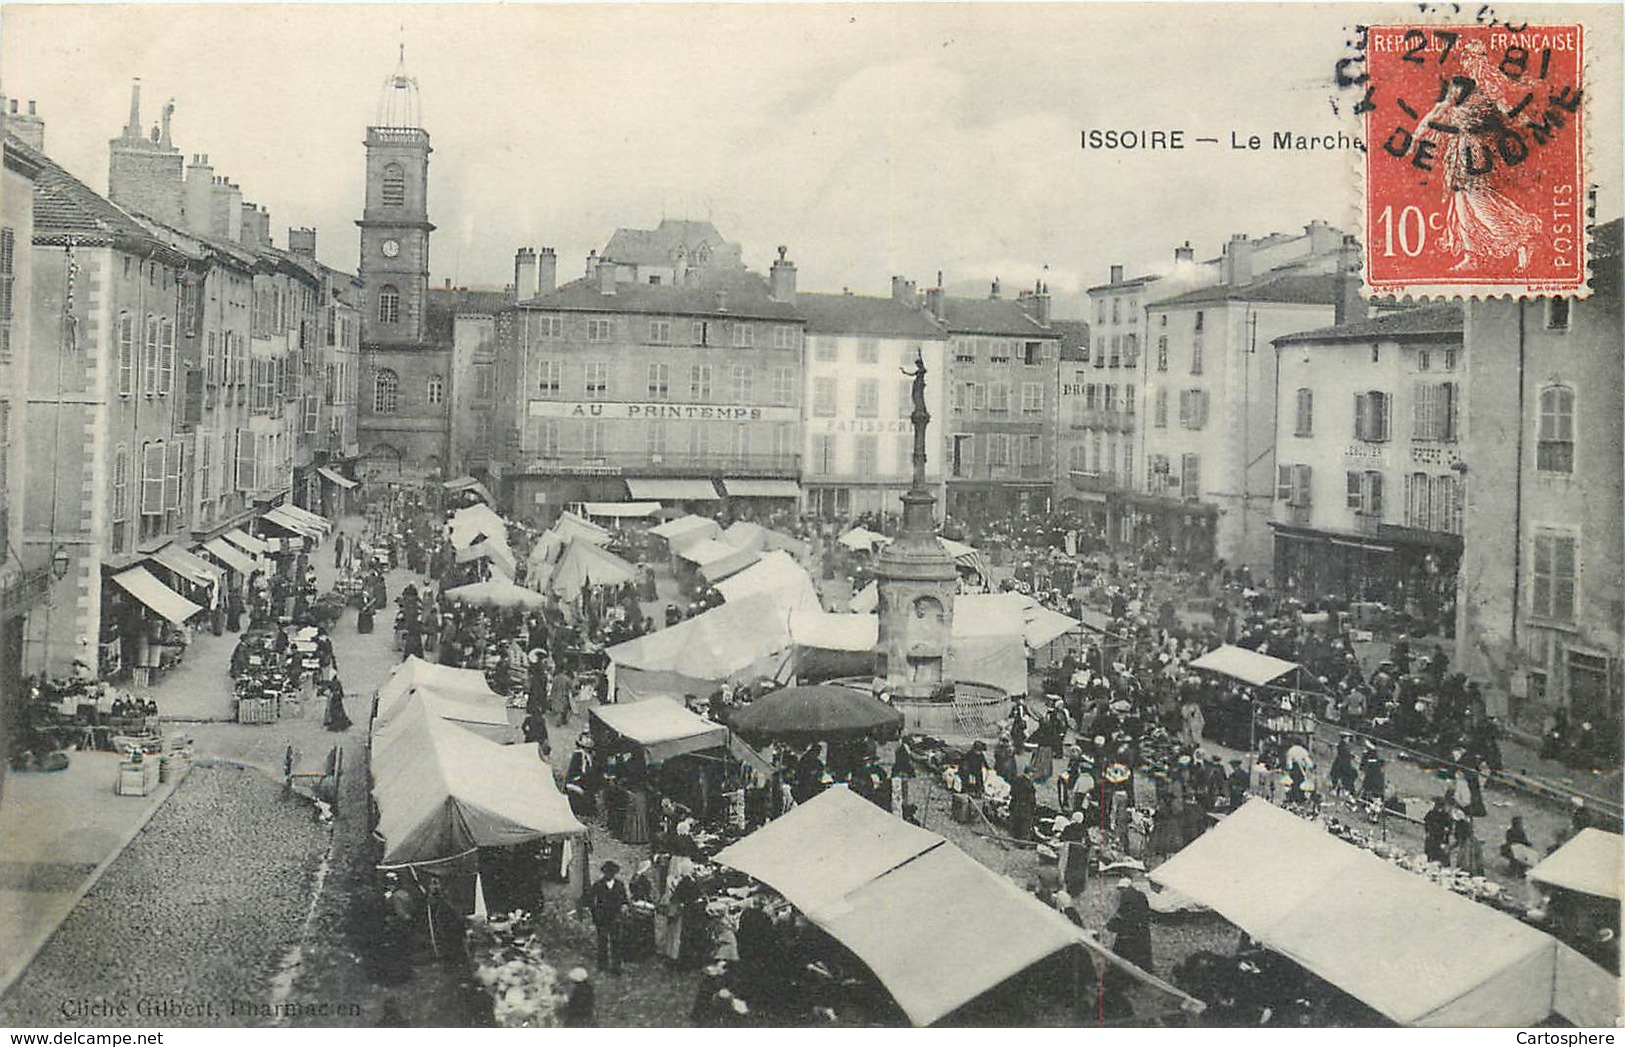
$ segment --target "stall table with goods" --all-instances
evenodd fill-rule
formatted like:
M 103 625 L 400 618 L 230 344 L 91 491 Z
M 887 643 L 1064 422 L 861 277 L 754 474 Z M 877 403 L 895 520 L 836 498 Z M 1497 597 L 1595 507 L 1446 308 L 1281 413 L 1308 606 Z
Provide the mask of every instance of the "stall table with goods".
M 611 833 L 626 843 L 644 843 L 650 840 L 652 808 L 658 797 L 670 797 L 706 821 L 726 790 L 719 780 L 728 740 L 727 728 L 697 715 L 670 698 L 657 697 L 638 702 L 593 707 L 590 714 L 590 732 L 598 757 L 595 766 L 602 779 L 600 795 Z

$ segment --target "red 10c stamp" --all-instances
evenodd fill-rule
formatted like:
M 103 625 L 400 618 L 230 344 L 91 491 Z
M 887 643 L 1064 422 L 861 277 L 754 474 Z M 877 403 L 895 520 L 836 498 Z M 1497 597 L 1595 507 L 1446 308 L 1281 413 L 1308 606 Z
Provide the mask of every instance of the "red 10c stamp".
M 1370 27 L 1367 38 L 1364 113 L 1367 145 L 1364 202 L 1365 280 L 1372 294 L 1417 295 L 1586 294 L 1584 131 L 1582 103 L 1583 34 L 1580 26 L 1399 25 Z

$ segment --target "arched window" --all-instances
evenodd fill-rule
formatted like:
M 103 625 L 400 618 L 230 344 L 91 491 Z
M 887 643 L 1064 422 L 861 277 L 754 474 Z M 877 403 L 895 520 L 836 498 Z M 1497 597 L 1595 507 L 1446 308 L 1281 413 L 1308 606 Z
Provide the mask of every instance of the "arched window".
M 400 304 L 400 294 L 398 288 L 393 285 L 384 285 L 380 289 L 378 297 L 378 322 L 391 324 L 399 322 Z
M 381 203 L 387 207 L 400 207 L 405 205 L 405 172 L 400 164 L 391 162 L 385 165 L 382 173 L 381 190 Z
M 445 384 L 443 376 L 436 374 L 428 376 L 426 387 L 426 394 L 427 402 L 431 405 L 438 405 L 443 403 L 445 394 Z
M 1542 471 L 1572 473 L 1575 447 L 1574 424 L 1574 391 L 1570 386 L 1550 385 L 1541 390 L 1537 452 L 1537 468 Z
M 399 380 L 396 372 L 390 369 L 380 369 L 375 376 L 374 395 L 374 412 L 380 414 L 391 414 L 397 412 L 399 395 Z

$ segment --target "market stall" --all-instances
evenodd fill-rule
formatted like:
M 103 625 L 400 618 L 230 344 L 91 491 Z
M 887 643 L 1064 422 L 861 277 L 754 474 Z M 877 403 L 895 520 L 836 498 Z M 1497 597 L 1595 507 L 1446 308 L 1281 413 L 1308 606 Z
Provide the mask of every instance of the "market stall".
M 714 519 L 693 515 L 686 515 L 665 522 L 650 529 L 649 534 L 665 540 L 674 552 L 691 543 L 718 536 L 721 532 L 720 526 Z
M 375 708 L 380 709 L 395 702 L 410 690 L 420 688 L 449 699 L 484 705 L 500 704 L 505 700 L 490 687 L 483 673 L 474 670 L 439 665 L 414 656 L 409 656 L 398 664 L 376 691 Z
M 610 544 L 614 537 L 611 531 L 577 514 L 565 512 L 555 522 L 551 531 L 566 541 L 582 540 L 592 544 L 602 546 Z
M 740 684 L 766 678 L 780 678 L 788 661 L 790 645 L 787 615 L 778 611 L 771 595 L 761 594 L 725 604 L 669 627 L 609 648 L 613 693 L 619 702 L 657 695 L 710 694 L 725 681 Z
M 446 597 L 454 601 L 490 607 L 536 609 L 547 605 L 543 594 L 502 579 L 493 579 L 452 588 L 445 591 Z
M 1553 933 L 1618 974 L 1621 919 L 1622 863 L 1625 859 L 1625 840 L 1618 834 L 1587 827 L 1528 871 L 1527 880 L 1547 896 L 1545 914 Z
M 496 577 L 511 581 L 516 571 L 516 561 L 514 555 L 504 539 L 493 537 L 487 537 L 455 551 L 454 562 L 461 564 L 483 559 L 490 562 L 492 572 Z
M 776 550 L 765 554 L 755 563 L 716 583 L 715 587 L 725 600 L 736 601 L 758 594 L 769 594 L 776 606 L 786 613 L 797 610 L 819 610 L 821 605 L 811 576 L 787 552 Z
M 646 520 L 654 517 L 662 510 L 662 503 L 654 501 L 646 502 L 590 502 L 578 503 L 572 507 L 588 518 L 596 518 L 617 520 Z
M 783 688 L 755 699 L 732 715 L 728 728 L 754 744 L 766 741 L 784 742 L 794 745 L 863 739 L 894 740 L 902 730 L 903 715 L 864 692 L 848 687 L 829 685 L 809 685 Z
M 462 496 L 471 495 L 478 498 L 487 505 L 495 505 L 495 500 L 488 489 L 475 477 L 468 474 L 443 482 L 443 489 L 449 494 Z
M 1252 748 L 1257 750 L 1261 737 L 1272 737 L 1287 745 L 1295 743 L 1307 745 L 1314 738 L 1315 718 L 1312 710 L 1298 701 L 1298 694 L 1281 681 L 1301 671 L 1299 664 L 1237 646 L 1223 645 L 1192 661 L 1189 668 L 1223 676 L 1259 690 L 1251 703 L 1252 721 Z
M 651 813 L 658 797 L 669 797 L 703 819 L 713 816 L 726 789 L 724 755 L 729 737 L 725 727 L 695 714 L 669 698 L 655 697 L 632 703 L 592 707 L 589 722 L 604 803 L 612 834 L 629 843 L 649 842 L 651 831 Z
M 717 854 L 716 861 L 772 887 L 813 923 L 859 958 L 914 1026 L 927 1026 L 946 1019 L 987 992 L 1065 949 L 1080 945 L 1107 962 L 1121 964 L 1060 913 L 960 851 L 938 835 L 900 820 L 843 788 L 831 788 Z M 1157 990 L 1174 1010 L 1188 1002 L 1171 990 Z
M 508 538 L 507 523 L 486 504 L 475 504 L 458 510 L 452 514 L 446 526 L 447 535 L 455 548 L 462 549 L 486 538 L 494 538 L 505 544 Z
M 513 744 L 522 740 L 515 722 L 521 710 L 511 710 L 500 697 L 495 701 L 457 699 L 439 694 L 431 689 L 414 687 L 387 703 L 381 703 L 372 725 L 373 733 L 382 732 L 401 717 L 412 715 L 419 704 L 431 716 L 462 727 L 483 738 L 501 744 Z
M 563 554 L 547 574 L 538 577 L 545 578 L 544 589 L 568 601 L 576 601 L 583 589 L 592 586 L 617 586 L 637 581 L 638 569 L 617 555 L 588 541 L 570 541 L 565 546 Z
M 1339 840 L 1317 824 L 1253 798 L 1151 873 L 1152 880 L 1216 911 L 1266 948 L 1286 957 L 1400 1026 L 1534 1026 L 1556 1015 L 1584 1027 L 1614 1026 L 1620 1014 L 1617 981 L 1577 952 L 1543 932 L 1443 888 L 1369 852 Z
M 843 614 L 803 609 L 791 611 L 788 619 L 790 635 L 793 646 L 792 665 L 795 679 L 802 683 L 849 677 L 872 676 L 875 666 L 875 650 L 878 643 L 878 617 L 874 614 Z

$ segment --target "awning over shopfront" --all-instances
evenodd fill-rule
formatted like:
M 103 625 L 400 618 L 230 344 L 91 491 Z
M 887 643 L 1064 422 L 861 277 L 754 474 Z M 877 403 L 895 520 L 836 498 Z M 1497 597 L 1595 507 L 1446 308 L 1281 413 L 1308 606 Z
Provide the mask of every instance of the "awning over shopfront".
M 181 625 L 203 609 L 175 592 L 142 567 L 137 567 L 113 576 L 113 580 L 142 603 L 176 625 Z
M 1400 1025 L 1428 1027 L 1531 1027 L 1558 1015 L 1581 1027 L 1613 1027 L 1619 1016 L 1618 980 L 1555 938 L 1329 834 L 1324 828 L 1255 797 L 1150 873 L 1152 880 L 1212 909 L 1266 947 L 1286 957 Z
M 269 544 L 259 538 L 250 535 L 238 529 L 233 529 L 225 533 L 224 538 L 231 543 L 244 550 L 256 556 L 264 555 L 270 548 Z
M 1526 877 L 1534 882 L 1598 897 L 1620 900 L 1622 859 L 1625 855 L 1625 842 L 1620 835 L 1593 828 L 1586 828 L 1530 870 Z
M 688 753 L 725 746 L 727 742 L 727 727 L 696 715 L 669 698 L 657 697 L 631 703 L 596 706 L 591 709 L 591 717 L 613 733 L 643 749 L 647 762 L 658 763 Z
M 218 537 L 204 542 L 203 549 L 215 557 L 228 567 L 245 575 L 253 572 L 256 568 L 255 560 L 241 549 L 222 538 Z
M 318 540 L 324 533 L 324 529 L 291 513 L 287 507 L 278 506 L 269 510 L 260 517 L 261 520 L 283 528 L 303 537 Z
M 346 490 L 351 489 L 358 486 L 358 482 L 345 477 L 330 468 L 324 466 L 317 469 L 318 474 L 324 479 Z
M 469 491 L 474 493 L 488 505 L 494 505 L 495 501 L 488 489 L 475 477 L 465 475 L 445 482 L 443 486 L 448 492 L 457 493 Z
M 641 501 L 637 502 L 592 502 L 580 503 L 579 507 L 583 514 L 589 517 L 620 519 L 636 519 L 652 517 L 662 509 L 662 504 L 657 501 Z
M 649 533 L 657 537 L 664 538 L 673 549 L 677 549 L 688 543 L 716 537 L 721 533 L 721 528 L 716 521 L 705 517 L 690 515 L 665 522 L 650 529 Z
M 800 498 L 800 487 L 796 481 L 784 479 L 728 479 L 723 481 L 724 490 L 729 497 L 750 498 Z
M 660 478 L 640 479 L 626 479 L 629 496 L 635 501 L 710 501 L 719 500 L 714 485 L 710 480 L 696 479 L 664 479 Z
M 318 528 L 321 533 L 325 534 L 333 529 L 333 524 L 323 516 L 319 514 L 293 504 L 287 504 L 279 507 L 285 514 L 302 521 L 313 527 Z
M 211 587 L 218 586 L 221 580 L 219 568 L 191 552 L 178 545 L 171 544 L 163 548 L 149 558 L 194 583 Z
M 1298 664 L 1232 645 L 1225 645 L 1211 651 L 1190 663 L 1191 668 L 1210 671 L 1256 686 L 1265 685 L 1299 668 Z

